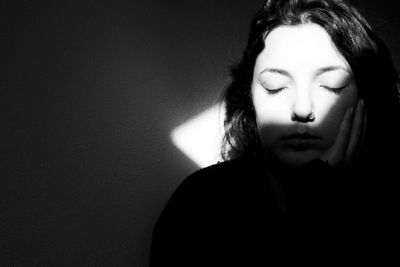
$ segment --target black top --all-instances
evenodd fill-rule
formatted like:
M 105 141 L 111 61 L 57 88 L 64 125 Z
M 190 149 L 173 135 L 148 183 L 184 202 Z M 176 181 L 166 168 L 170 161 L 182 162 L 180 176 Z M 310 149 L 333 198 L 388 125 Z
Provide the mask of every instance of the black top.
M 353 172 L 339 173 L 323 162 L 317 160 L 295 171 L 283 181 L 288 191 L 287 209 L 283 211 L 279 206 L 269 177 L 262 166 L 262 161 L 257 158 L 249 158 L 220 163 L 195 172 L 182 182 L 169 201 L 154 228 L 150 262 L 150 266 L 228 266 L 240 264 L 247 266 L 271 263 L 286 263 L 290 261 L 320 264 L 351 259 L 358 263 L 362 260 L 382 259 L 380 249 L 394 237 L 390 211 L 384 205 L 378 189 L 369 185 Z M 388 257 L 390 247 L 397 253 L 397 246 L 390 246 L 383 248 Z

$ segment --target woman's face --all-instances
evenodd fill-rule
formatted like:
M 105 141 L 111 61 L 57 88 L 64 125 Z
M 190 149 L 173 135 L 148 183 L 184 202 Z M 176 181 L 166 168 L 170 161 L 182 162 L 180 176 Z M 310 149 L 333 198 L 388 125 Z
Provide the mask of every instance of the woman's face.
M 358 97 L 358 90 L 350 67 L 344 58 L 336 49 L 329 35 L 323 28 L 316 24 L 309 23 L 293 26 L 280 26 L 271 31 L 265 39 L 265 47 L 256 60 L 252 85 L 252 99 L 255 110 L 259 135 L 267 157 L 272 157 L 280 162 L 290 166 L 299 166 L 318 158 L 332 146 L 343 118 L 348 108 L 356 104 Z

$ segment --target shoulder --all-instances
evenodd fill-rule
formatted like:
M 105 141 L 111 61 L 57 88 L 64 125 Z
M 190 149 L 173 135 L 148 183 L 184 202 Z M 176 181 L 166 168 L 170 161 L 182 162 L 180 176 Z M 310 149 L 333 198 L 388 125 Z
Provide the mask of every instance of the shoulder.
M 238 200 L 240 196 L 252 194 L 257 186 L 256 180 L 260 182 L 259 167 L 255 160 L 247 158 L 221 162 L 216 164 L 196 171 L 183 180 L 172 195 L 167 204 L 165 210 L 184 210 L 190 213 L 197 210 L 202 210 L 206 208 L 214 209 L 219 206 L 230 205 Z
M 251 196 L 259 195 L 255 189 L 260 187 L 250 181 L 257 180 L 256 164 L 251 160 L 241 159 L 223 162 L 198 170 L 187 177 L 177 188 L 170 198 L 155 225 L 153 232 L 151 259 L 155 266 L 173 265 L 177 266 L 176 262 L 185 262 L 182 266 L 187 265 L 186 259 L 198 258 L 201 253 L 206 252 L 201 257 L 210 259 L 210 251 L 222 250 L 215 244 L 223 244 L 222 249 L 229 251 L 226 247 L 234 243 L 226 241 L 232 237 L 232 232 L 246 224 L 259 213 L 252 211 L 261 209 L 255 208 L 260 201 Z
M 250 182 L 259 175 L 259 167 L 256 159 L 250 158 L 242 158 L 218 163 L 196 171 L 190 175 L 182 182 L 178 188 L 196 188 L 200 190 L 208 189 L 209 190 L 212 188 L 217 189 L 234 187 L 239 185 L 243 186 L 245 184 Z

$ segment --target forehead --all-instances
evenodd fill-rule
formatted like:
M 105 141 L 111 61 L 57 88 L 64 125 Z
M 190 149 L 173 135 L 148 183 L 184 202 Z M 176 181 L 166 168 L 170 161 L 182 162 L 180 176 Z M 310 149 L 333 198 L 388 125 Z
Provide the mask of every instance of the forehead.
M 265 40 L 265 47 L 258 57 L 256 64 L 256 68 L 261 67 L 276 67 L 296 71 L 311 71 L 323 67 L 332 65 L 339 66 L 350 69 L 349 65 L 334 45 L 328 33 L 320 25 L 310 23 L 291 26 L 282 25 L 272 30 L 267 36 Z

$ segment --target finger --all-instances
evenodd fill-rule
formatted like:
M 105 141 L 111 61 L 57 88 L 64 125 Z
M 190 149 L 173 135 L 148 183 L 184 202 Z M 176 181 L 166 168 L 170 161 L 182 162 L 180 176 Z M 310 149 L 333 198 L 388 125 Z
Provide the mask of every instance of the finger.
M 359 143 L 361 142 L 361 139 L 363 127 L 363 122 L 364 104 L 362 99 L 358 101 L 358 103 L 356 109 L 351 127 L 351 132 L 349 142 L 346 153 L 346 161 L 349 162 L 355 159 L 356 155 L 356 152 L 359 147 Z
M 339 163 L 344 159 L 347 146 L 351 129 L 351 120 L 353 116 L 353 109 L 352 107 L 347 110 L 347 111 L 345 116 L 340 126 L 333 148 L 331 162 L 333 165 L 337 165 Z
M 367 129 L 367 118 L 368 114 L 367 109 L 364 101 L 364 106 L 363 123 L 363 128 L 362 132 L 361 141 L 359 143 L 359 147 L 357 148 L 356 157 L 359 158 L 361 152 L 365 142 Z

